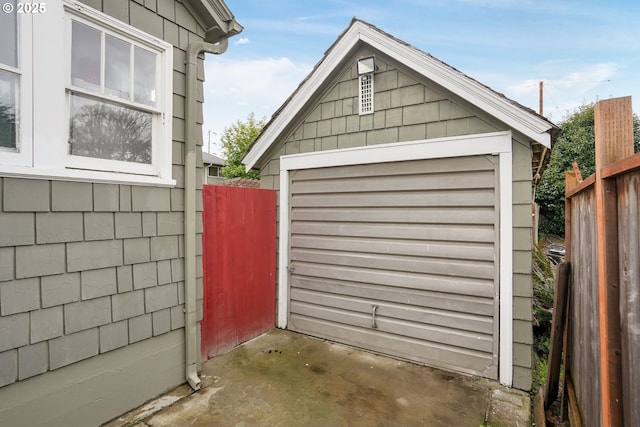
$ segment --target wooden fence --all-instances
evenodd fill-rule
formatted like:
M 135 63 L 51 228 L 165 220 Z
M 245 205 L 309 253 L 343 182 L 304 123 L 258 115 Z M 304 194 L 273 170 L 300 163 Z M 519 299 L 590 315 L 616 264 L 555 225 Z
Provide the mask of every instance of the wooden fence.
M 275 327 L 276 208 L 276 193 L 272 190 L 250 188 L 204 185 L 203 190 L 203 318 L 201 324 L 201 354 L 203 360 L 216 356 Z
M 640 232 L 638 223 L 640 212 L 640 154 L 633 154 L 633 125 L 630 96 L 597 102 L 595 110 L 596 173 L 583 181 L 579 180 L 575 172 L 566 172 L 566 258 L 571 264 L 571 274 L 569 295 L 568 338 L 566 342 L 566 367 L 569 401 L 569 414 L 572 425 L 602 426 L 640 426 Z

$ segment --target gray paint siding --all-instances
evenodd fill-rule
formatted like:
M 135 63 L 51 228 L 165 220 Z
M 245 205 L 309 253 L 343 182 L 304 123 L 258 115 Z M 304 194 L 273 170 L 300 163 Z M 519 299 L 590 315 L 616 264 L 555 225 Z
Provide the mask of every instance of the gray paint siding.
M 126 367 L 131 353 L 127 348 L 137 341 L 162 342 L 161 347 L 179 354 L 183 345 L 181 329 L 184 325 L 183 209 L 184 117 L 185 52 L 189 43 L 202 38 L 205 32 L 181 2 L 172 0 L 154 1 L 116 1 L 84 0 L 86 4 L 174 45 L 173 93 L 173 177 L 177 182 L 176 188 L 0 177 L 0 396 L 28 392 L 19 382 L 27 379 L 56 377 L 88 359 L 113 360 L 124 360 L 123 372 L 129 372 Z M 85 425 L 100 423 L 182 381 L 183 357 L 176 357 L 170 365 L 147 375 L 165 377 L 155 382 L 162 389 L 138 385 L 121 390 L 117 383 L 108 383 L 112 394 L 122 393 L 124 405 L 114 413 L 101 412 L 100 419 L 88 413 Z M 0 425 L 13 419 L 4 417 L 12 410 L 0 410 Z M 76 376 L 78 382 L 83 382 L 94 375 L 85 373 Z M 198 79 L 204 80 L 203 65 L 200 59 Z M 196 122 L 202 123 L 202 108 Z M 203 204 L 199 201 L 198 212 L 200 216 Z M 201 266 L 197 274 L 202 277 Z
M 279 157 L 283 155 L 386 143 L 508 130 L 507 126 L 452 94 L 387 58 L 383 54 L 362 48 L 324 85 L 326 89 L 313 99 L 287 129 L 282 140 L 278 141 L 259 163 L 262 175 L 261 184 L 264 188 L 279 189 Z M 513 150 L 513 186 L 514 262 L 513 285 L 514 329 L 513 386 L 528 391 L 531 385 L 531 356 L 532 352 L 531 307 L 532 288 L 531 275 L 531 145 L 514 133 Z M 375 54 L 378 69 L 375 76 L 375 111 L 373 115 L 359 116 L 358 111 L 356 58 Z

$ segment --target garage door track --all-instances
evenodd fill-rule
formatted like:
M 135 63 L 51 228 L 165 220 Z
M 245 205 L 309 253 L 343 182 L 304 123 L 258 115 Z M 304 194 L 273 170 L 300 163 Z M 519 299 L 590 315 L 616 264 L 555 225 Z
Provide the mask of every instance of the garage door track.
M 108 427 L 128 426 L 339 426 L 530 426 L 529 394 L 510 390 L 490 381 L 446 372 L 382 356 L 284 330 L 275 330 L 202 364 L 203 389 L 194 393 L 185 385 L 107 424 Z

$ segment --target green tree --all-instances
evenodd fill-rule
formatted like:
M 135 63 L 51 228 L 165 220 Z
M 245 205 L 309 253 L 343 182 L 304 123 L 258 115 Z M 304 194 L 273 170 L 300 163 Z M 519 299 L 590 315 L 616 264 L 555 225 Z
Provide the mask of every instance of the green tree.
M 257 170 L 251 170 L 247 171 L 241 161 L 251 145 L 256 139 L 265 125 L 266 121 L 264 118 L 260 120 L 256 120 L 253 113 L 250 113 L 245 121 L 238 120 L 237 122 L 224 130 L 221 140 L 223 147 L 223 153 L 226 163 L 221 172 L 225 178 L 233 178 L 238 177 L 260 179 L 260 172 Z
M 565 172 L 572 169 L 572 162 L 576 160 L 584 179 L 595 172 L 594 125 L 594 103 L 580 106 L 559 125 L 562 133 L 555 143 L 552 151 L 549 163 L 536 189 L 536 201 L 540 206 L 541 219 L 540 224 L 540 233 L 550 235 L 564 235 L 564 198 Z M 640 148 L 640 121 L 634 113 L 633 119 L 634 131 L 634 151 L 638 152 Z

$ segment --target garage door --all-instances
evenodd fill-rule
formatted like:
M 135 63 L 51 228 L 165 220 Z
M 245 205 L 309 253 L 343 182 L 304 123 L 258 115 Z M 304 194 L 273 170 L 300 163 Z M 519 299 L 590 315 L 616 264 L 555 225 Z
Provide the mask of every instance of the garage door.
M 498 247 L 499 235 L 498 156 L 481 155 L 475 156 L 294 170 L 290 174 L 289 308 L 288 329 L 439 367 L 496 378 L 498 359 Z

